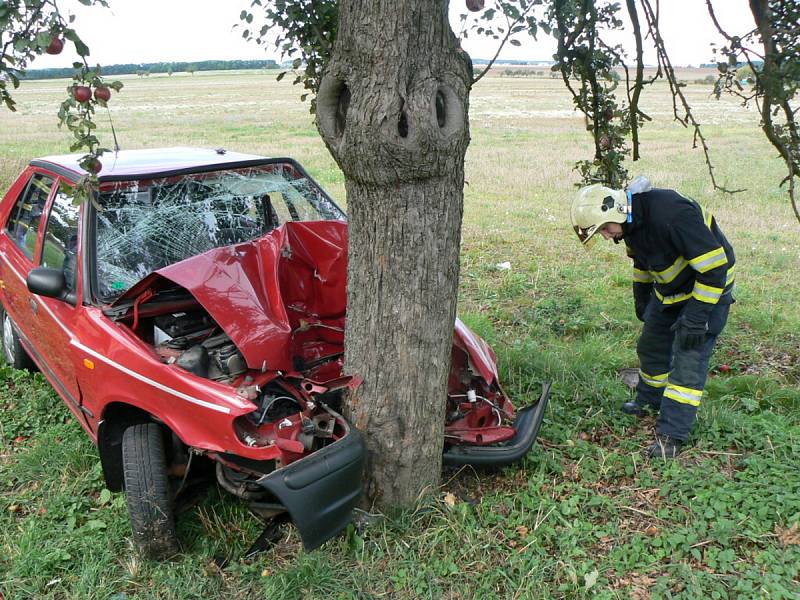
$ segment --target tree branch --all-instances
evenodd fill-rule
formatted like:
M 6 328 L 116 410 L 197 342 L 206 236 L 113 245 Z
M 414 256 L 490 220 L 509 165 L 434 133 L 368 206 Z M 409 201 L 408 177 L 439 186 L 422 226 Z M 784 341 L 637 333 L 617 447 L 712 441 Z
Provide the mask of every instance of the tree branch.
M 796 125 L 788 98 L 782 96 L 777 102 L 774 98 L 781 73 L 777 63 L 779 52 L 776 44 L 774 28 L 771 21 L 771 12 L 768 0 L 750 0 L 750 5 L 764 48 L 764 62 L 761 74 L 756 74 L 757 82 L 763 93 L 761 109 L 762 129 L 769 140 L 778 151 L 786 164 L 788 175 L 784 182 L 788 180 L 790 200 L 796 217 L 800 223 L 800 218 L 795 193 L 795 177 L 800 177 L 800 165 L 797 158 L 792 152 L 800 152 Z M 787 120 L 787 128 L 794 148 L 788 146 L 778 133 L 772 119 L 773 106 L 782 107 Z
M 639 150 L 638 125 L 638 104 L 640 95 L 643 85 L 643 50 L 641 31 L 635 0 L 626 0 L 627 8 L 632 24 L 636 46 L 636 75 L 632 97 L 630 94 L 630 89 L 627 85 L 630 114 L 630 121 L 632 145 L 632 161 L 640 159 Z M 626 67 L 626 77 L 627 75 L 627 65 Z
M 508 29 L 506 34 L 498 47 L 494 57 L 489 62 L 484 70 L 472 80 L 472 85 L 476 84 L 481 79 L 486 75 L 497 59 L 502 49 L 513 33 L 514 26 L 521 22 L 527 13 L 531 10 L 535 3 L 531 2 L 525 9 L 513 22 L 509 20 L 507 16 Z
M 744 189 L 731 190 L 719 185 L 714 175 L 714 167 L 711 161 L 708 144 L 699 124 L 692 113 L 691 108 L 681 89 L 684 84 L 678 82 L 658 27 L 658 18 L 649 0 L 641 0 L 648 26 L 649 32 L 655 44 L 659 66 L 663 65 L 665 75 L 673 97 L 673 110 L 675 119 L 686 128 L 690 123 L 694 130 L 693 139 L 693 147 L 697 148 L 697 140 L 701 143 L 708 172 L 714 189 L 732 194 L 744 191 Z M 678 113 L 678 101 L 684 110 L 684 117 L 680 117 Z

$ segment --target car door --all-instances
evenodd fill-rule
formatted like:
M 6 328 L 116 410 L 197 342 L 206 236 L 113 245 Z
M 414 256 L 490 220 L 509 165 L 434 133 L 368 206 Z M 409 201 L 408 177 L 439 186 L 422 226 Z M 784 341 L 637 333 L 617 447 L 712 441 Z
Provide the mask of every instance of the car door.
M 5 308 L 17 326 L 24 346 L 29 349 L 33 359 L 39 364 L 40 359 L 39 351 L 34 332 L 39 307 L 37 302 L 27 290 L 26 279 L 29 272 L 34 267 L 45 209 L 53 191 L 55 176 L 31 169 L 29 178 L 8 214 L 5 224 L 0 236 L 0 275 L 3 287 L 3 301 Z
M 48 205 L 40 239 L 41 248 L 37 254 L 37 266 L 63 271 L 66 287 L 65 299 L 33 296 L 39 307 L 31 329 L 39 346 L 45 374 L 67 402 L 70 408 L 89 429 L 93 430 L 92 413 L 83 405 L 81 392 L 77 381 L 74 351 L 71 342 L 79 325 L 82 310 L 80 260 L 82 249 L 80 245 L 81 217 L 84 205 L 73 205 L 73 197 L 66 186 L 58 185 Z

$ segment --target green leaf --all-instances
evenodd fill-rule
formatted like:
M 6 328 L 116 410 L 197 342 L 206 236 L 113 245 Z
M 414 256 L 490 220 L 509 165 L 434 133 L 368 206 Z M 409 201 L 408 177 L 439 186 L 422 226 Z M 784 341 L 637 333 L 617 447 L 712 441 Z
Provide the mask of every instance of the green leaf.
M 77 54 L 80 56 L 85 57 L 90 55 L 90 51 L 88 47 L 79 39 L 77 39 L 73 41 Z
M 104 488 L 101 492 L 99 498 L 99 503 L 102 505 L 107 504 L 110 500 L 112 496 L 112 494 L 110 490 L 106 488 Z
M 39 47 L 44 48 L 48 47 L 54 37 L 50 32 L 46 31 L 41 31 L 36 35 L 35 39 L 36 43 Z

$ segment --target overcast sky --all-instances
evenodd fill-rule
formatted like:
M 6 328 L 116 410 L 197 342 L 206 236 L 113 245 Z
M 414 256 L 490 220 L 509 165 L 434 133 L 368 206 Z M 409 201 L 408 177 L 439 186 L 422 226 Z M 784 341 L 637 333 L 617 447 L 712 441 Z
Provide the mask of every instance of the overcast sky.
M 234 29 L 233 25 L 239 22 L 239 12 L 250 5 L 250 0 L 109 0 L 110 9 L 99 7 L 87 9 L 74 0 L 63 0 L 58 4 L 78 16 L 74 26 L 91 49 L 90 64 L 146 63 L 153 62 L 249 59 L 281 59 L 278 55 L 241 39 L 241 28 Z M 705 0 L 668 0 L 661 3 L 661 29 L 673 64 L 677 66 L 710 62 L 712 57 L 709 42 L 720 40 L 706 11 Z M 714 0 L 716 12 L 723 26 L 733 33 L 741 35 L 753 26 L 747 0 Z M 556 46 L 547 35 L 540 34 L 540 42 L 524 36 L 521 48 L 507 45 L 500 57 L 509 59 L 550 60 Z M 461 44 L 473 58 L 490 58 L 495 52 L 495 42 L 471 36 Z M 65 50 L 63 55 L 39 57 L 30 68 L 68 67 L 77 57 Z M 466 12 L 464 0 L 451 0 L 451 21 L 457 34 L 460 27 L 459 14 Z M 645 56 L 646 62 L 653 64 L 656 58 L 651 54 Z

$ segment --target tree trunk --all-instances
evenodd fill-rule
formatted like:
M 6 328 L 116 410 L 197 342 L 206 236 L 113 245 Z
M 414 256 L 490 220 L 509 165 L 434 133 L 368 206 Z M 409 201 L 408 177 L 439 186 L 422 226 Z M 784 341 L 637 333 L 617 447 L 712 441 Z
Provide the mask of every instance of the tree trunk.
M 349 219 L 348 303 L 345 362 L 347 372 L 360 374 L 365 382 L 349 397 L 348 416 L 366 436 L 368 451 L 366 482 L 366 500 L 382 508 L 409 506 L 423 493 L 435 490 L 440 478 L 447 377 L 449 371 L 458 284 L 460 231 L 463 206 L 464 156 L 469 140 L 467 113 L 472 71 L 469 58 L 460 48 L 447 20 L 447 0 L 402 0 L 380 3 L 363 0 L 340 0 L 338 37 L 317 98 L 317 128 L 345 176 Z

